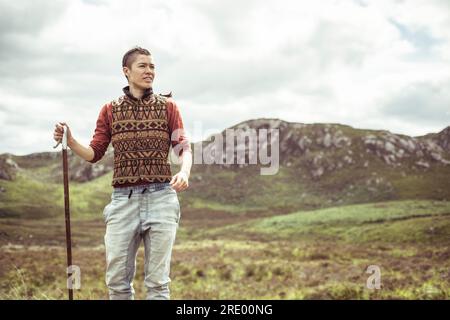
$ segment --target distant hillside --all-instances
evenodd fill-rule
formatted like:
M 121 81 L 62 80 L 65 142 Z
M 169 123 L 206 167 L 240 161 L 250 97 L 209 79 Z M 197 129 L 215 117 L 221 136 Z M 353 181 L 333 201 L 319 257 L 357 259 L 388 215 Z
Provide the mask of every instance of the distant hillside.
M 438 133 L 419 137 L 395 134 L 384 130 L 370 130 L 356 129 L 346 125 L 334 124 L 311 124 L 291 123 L 274 119 L 258 119 L 244 122 L 236 125 L 231 128 L 245 130 L 278 128 L 280 132 L 280 170 L 276 176 L 259 176 L 259 167 L 248 165 L 221 166 L 199 165 L 195 167 L 192 179 L 193 183 L 192 193 L 203 199 L 213 199 L 221 203 L 245 204 L 256 207 L 260 206 L 283 209 L 328 207 L 337 204 L 348 204 L 386 200 L 422 198 L 427 199 L 450 199 L 450 152 L 449 148 L 450 134 L 450 126 Z M 202 142 L 204 149 L 214 142 Z
M 240 129 L 244 132 L 255 129 L 279 129 L 280 167 L 277 175 L 260 176 L 260 166 L 247 164 L 219 165 L 194 164 L 192 171 L 189 190 L 180 194 L 183 206 L 191 208 L 208 208 L 212 210 L 222 210 L 242 214 L 269 210 L 276 214 L 297 210 L 331 207 L 335 205 L 406 199 L 423 199 L 450 200 L 450 126 L 439 132 L 416 137 L 391 133 L 385 130 L 365 130 L 339 124 L 314 124 L 292 123 L 274 119 L 256 119 L 237 124 L 229 129 Z M 42 215 L 50 215 L 63 205 L 61 152 L 45 152 L 21 156 L 0 154 L 0 216 L 29 216 L 34 209 Z M 105 157 L 96 164 L 89 163 L 69 153 L 69 168 L 73 206 L 82 215 L 90 215 L 102 209 L 109 197 L 113 159 L 113 150 L 111 144 Z M 200 144 L 207 153 L 215 141 L 203 141 L 191 146 L 197 149 Z M 248 159 L 248 145 L 238 145 L 235 150 L 243 149 Z M 225 129 L 221 134 L 225 142 Z

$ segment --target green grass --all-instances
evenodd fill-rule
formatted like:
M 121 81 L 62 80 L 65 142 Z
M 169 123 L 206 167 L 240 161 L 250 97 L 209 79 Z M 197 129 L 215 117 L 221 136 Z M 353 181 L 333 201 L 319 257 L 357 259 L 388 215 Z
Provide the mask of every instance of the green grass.
M 58 201 L 58 197 L 56 185 L 52 184 L 44 184 L 38 181 L 32 179 L 28 179 L 28 176 L 20 172 L 19 172 L 15 180 L 13 181 L 0 180 L 0 186 L 4 187 L 7 191 L 0 194 L 0 217 L 17 217 L 38 218 L 55 215 L 59 208 Z
M 174 249 L 171 268 L 171 290 L 173 299 L 450 299 L 450 287 L 448 276 L 450 235 L 449 202 L 405 200 L 347 206 L 300 212 L 274 217 L 256 218 L 241 224 L 239 215 L 227 226 L 209 227 L 206 220 L 196 220 L 192 224 L 188 214 L 183 217 L 187 223 L 180 226 Z M 66 299 L 64 230 L 63 219 L 38 220 L 1 219 L 0 230 L 12 234 L 13 230 L 27 239 L 10 237 L 10 244 L 3 244 L 0 248 L 0 299 Z M 82 269 L 82 289 L 75 292 L 75 299 L 107 299 L 107 291 L 104 281 L 104 249 L 102 245 L 104 229 L 101 219 L 91 220 L 80 217 L 73 221 L 73 262 Z M 381 270 L 381 290 L 370 290 L 365 286 L 368 276 L 366 272 L 368 265 L 378 265 Z M 143 284 L 143 251 L 141 247 L 138 257 L 138 268 L 135 280 L 136 298 L 142 299 L 146 296 Z
M 308 164 L 303 157 L 294 158 L 292 167 L 282 167 L 276 176 L 261 176 L 257 167 L 245 167 L 238 170 L 194 166 L 191 177 L 191 188 L 179 195 L 183 214 L 174 251 L 172 269 L 172 298 L 178 299 L 450 299 L 450 288 L 448 275 L 450 236 L 450 201 L 437 201 L 450 198 L 450 166 L 435 166 L 426 171 L 415 168 L 406 159 L 400 168 L 387 167 L 381 160 L 365 153 L 365 149 L 354 139 L 352 146 L 354 154 L 370 161 L 370 168 L 363 168 L 350 165 L 314 180 L 310 177 Z M 64 198 L 62 180 L 58 159 L 49 163 L 22 158 L 19 165 L 27 168 L 19 172 L 15 181 L 0 180 L 0 184 L 6 191 L 0 193 L 0 299 L 62 299 L 66 297 L 65 270 Z M 104 282 L 104 258 L 103 237 L 105 229 L 101 212 L 110 200 L 112 172 L 87 183 L 70 182 L 70 200 L 75 263 L 83 269 L 82 291 L 76 291 L 76 298 L 91 299 L 106 299 L 107 293 Z M 373 291 L 365 287 L 367 265 L 380 265 L 382 270 L 382 289 Z M 137 298 L 144 298 L 142 248 L 138 260 L 138 272 L 135 283 Z M 386 181 L 370 190 L 365 182 L 372 177 L 381 177 Z M 342 125 L 343 133 L 358 140 L 362 133 Z M 342 155 L 343 149 L 334 155 Z
M 4 187 L 7 191 L 0 194 L 0 217 L 14 217 L 39 219 L 57 216 L 64 212 L 64 194 L 63 183 L 42 183 L 41 181 L 33 179 L 33 174 L 21 172 L 19 172 L 15 180 L 12 181 L 0 180 L 0 186 Z M 91 218 L 94 216 L 98 216 L 109 201 L 113 190 L 110 184 L 112 177 L 112 173 L 100 177 L 92 181 L 85 183 L 70 182 L 69 187 L 69 194 L 71 213 L 74 217 L 83 217 Z
M 94 180 L 84 183 L 71 183 L 70 188 L 71 207 L 74 213 L 75 217 L 77 216 L 85 218 L 91 218 L 96 216 L 100 216 L 104 208 L 111 200 L 111 194 L 114 188 L 110 185 L 112 180 L 112 173 L 108 173 Z M 59 203 L 64 203 L 64 195 L 61 191 L 60 196 Z
M 405 200 L 403 201 L 391 201 L 367 204 L 349 205 L 330 208 L 306 211 L 301 211 L 289 214 L 264 218 L 222 227 L 207 231 L 209 235 L 221 235 L 225 233 L 243 232 L 281 239 L 293 237 L 300 238 L 325 238 L 352 242 L 363 243 L 372 241 L 387 242 L 423 241 L 428 242 L 450 241 L 448 234 L 450 234 L 450 201 L 420 200 Z

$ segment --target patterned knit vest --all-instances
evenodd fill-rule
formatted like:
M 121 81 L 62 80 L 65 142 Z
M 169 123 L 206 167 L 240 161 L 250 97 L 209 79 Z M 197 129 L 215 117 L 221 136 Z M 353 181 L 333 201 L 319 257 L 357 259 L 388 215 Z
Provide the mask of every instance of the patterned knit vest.
M 170 182 L 171 178 L 171 172 L 168 160 L 170 144 L 171 144 L 166 105 L 167 98 L 161 95 L 152 94 L 146 98 L 139 100 L 134 100 L 125 95 L 112 102 L 112 135 L 111 139 L 114 150 L 114 172 L 112 184 L 115 188 L 125 184 L 136 184 L 162 182 Z

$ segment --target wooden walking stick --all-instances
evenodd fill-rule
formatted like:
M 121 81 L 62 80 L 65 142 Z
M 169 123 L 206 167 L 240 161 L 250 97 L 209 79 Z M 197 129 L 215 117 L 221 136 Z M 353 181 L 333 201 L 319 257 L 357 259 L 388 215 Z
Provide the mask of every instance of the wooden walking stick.
M 69 300 L 73 300 L 73 290 L 70 282 L 72 279 L 72 262 L 71 239 L 70 219 L 69 198 L 68 172 L 67 151 L 67 130 L 66 126 L 63 126 L 64 134 L 63 132 L 62 145 L 63 168 L 64 190 L 65 216 L 66 237 L 67 257 L 68 286 L 68 290 Z M 60 141 L 53 147 L 55 148 L 62 142 Z

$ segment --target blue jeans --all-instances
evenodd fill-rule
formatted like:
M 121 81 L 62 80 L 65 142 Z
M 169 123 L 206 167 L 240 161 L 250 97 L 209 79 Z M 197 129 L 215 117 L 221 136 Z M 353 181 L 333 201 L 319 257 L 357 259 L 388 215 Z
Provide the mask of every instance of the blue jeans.
M 144 283 L 147 290 L 147 299 L 170 299 L 169 284 L 171 280 L 169 276 L 172 251 L 181 214 L 180 207 L 176 191 L 167 183 L 154 183 L 140 186 L 115 188 L 112 194 L 110 203 L 103 210 L 106 226 L 105 242 L 106 254 L 106 283 L 109 290 L 109 296 L 111 300 L 118 299 L 134 299 L 133 281 L 136 269 L 136 256 L 140 244 L 143 239 L 145 251 L 145 278 Z

